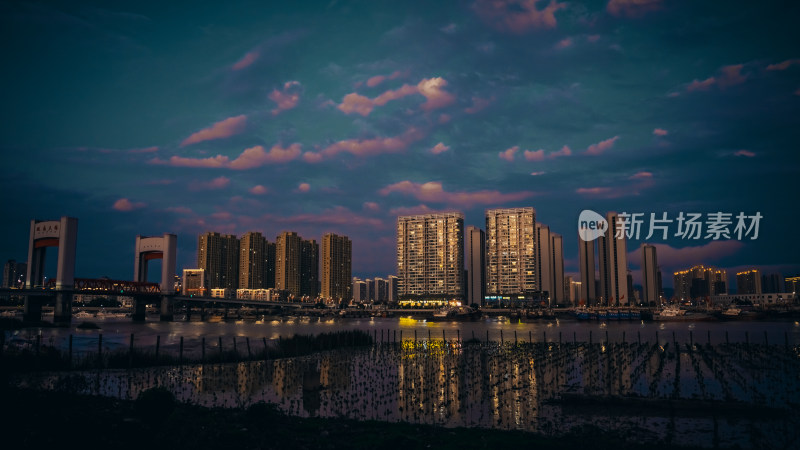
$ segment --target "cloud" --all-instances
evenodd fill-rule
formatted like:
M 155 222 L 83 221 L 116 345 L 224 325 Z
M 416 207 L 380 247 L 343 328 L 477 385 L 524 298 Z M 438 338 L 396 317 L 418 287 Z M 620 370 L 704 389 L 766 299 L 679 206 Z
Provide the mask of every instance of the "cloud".
M 673 271 L 684 269 L 699 264 L 710 264 L 721 260 L 721 259 L 734 254 L 744 247 L 744 243 L 734 240 L 720 240 L 716 241 L 712 241 L 704 245 L 676 248 L 666 244 L 659 243 L 651 244 L 655 246 L 659 265 L 666 270 Z M 628 261 L 641 261 L 641 246 L 628 253 Z M 672 273 L 664 273 L 663 276 L 668 279 L 671 278 Z
M 561 148 L 561 149 L 555 152 L 550 153 L 547 158 L 554 159 L 563 156 L 569 156 L 573 153 L 572 152 L 569 146 L 565 145 Z
M 127 212 L 142 208 L 146 206 L 146 204 L 142 202 L 132 202 L 126 198 L 121 198 L 116 200 L 112 206 L 113 209 L 118 211 Z
M 507 149 L 507 150 L 499 152 L 498 154 L 499 158 L 503 159 L 510 162 L 514 160 L 514 156 L 517 151 L 519 150 L 519 146 L 514 146 L 512 147 Z
M 443 124 L 447 123 L 451 120 L 451 116 L 445 113 L 442 113 L 439 117 L 438 122 L 439 124 Z
M 747 75 L 742 75 L 743 64 L 742 64 L 724 66 L 719 69 L 718 74 L 701 81 L 695 79 L 687 86 L 686 90 L 690 92 L 695 91 L 706 91 L 715 86 L 723 89 L 743 83 L 747 79 Z
M 157 152 L 160 148 L 157 146 L 151 146 L 151 147 L 132 149 L 128 150 L 128 153 L 134 154 L 151 153 Z
M 652 178 L 653 176 L 652 172 L 643 171 L 635 174 L 629 177 L 629 179 L 633 180 L 640 179 L 645 179 Z
M 330 145 L 319 152 L 307 152 L 302 156 L 306 162 L 315 163 L 342 153 L 349 153 L 355 156 L 360 157 L 372 156 L 387 153 L 396 153 L 404 151 L 410 144 L 423 138 L 425 134 L 412 127 L 400 136 L 383 138 L 363 139 L 352 139 L 340 141 Z
M 268 189 L 262 185 L 257 185 L 248 190 L 250 191 L 249 192 L 255 195 L 262 195 L 267 193 Z
M 668 131 L 664 129 L 659 128 L 655 128 L 653 131 L 653 135 L 660 136 L 664 136 L 668 135 Z
M 196 182 L 190 183 L 189 188 L 192 190 L 215 190 L 222 189 L 226 187 L 230 184 L 230 179 L 223 176 L 221 176 L 206 182 Z
M 276 106 L 271 112 L 274 116 L 283 111 L 296 107 L 300 97 L 299 88 L 301 84 L 297 81 L 287 81 L 284 85 L 282 90 L 275 89 L 269 94 L 268 98 L 276 103 Z
M 194 133 L 184 140 L 180 145 L 181 147 L 205 141 L 226 138 L 241 133 L 245 128 L 247 119 L 246 115 L 238 115 L 240 116 L 231 117 L 215 123 L 211 127 L 203 129 Z
M 423 204 L 420 205 L 408 207 L 398 207 L 390 209 L 389 214 L 395 216 L 411 215 L 430 214 L 436 211 Z
M 306 192 L 310 191 L 310 184 L 305 182 L 299 184 L 297 190 L 300 192 Z
M 613 147 L 615 142 L 619 139 L 619 136 L 614 136 L 614 137 L 607 139 L 596 144 L 590 145 L 585 152 L 585 154 L 590 155 L 599 155 L 603 153 L 607 150 Z
M 378 203 L 374 202 L 364 202 L 362 206 L 364 210 L 375 211 L 379 211 L 380 207 Z
M 594 187 L 590 188 L 580 188 L 576 189 L 576 193 L 586 195 L 599 195 L 606 194 L 611 192 L 612 188 L 608 187 Z
M 228 164 L 229 169 L 242 170 L 260 167 L 266 164 L 272 164 L 285 163 L 293 160 L 297 158 L 301 155 L 301 144 L 295 143 L 284 149 L 278 145 L 274 145 L 268 152 L 260 145 L 246 149 L 235 159 Z
M 391 101 L 399 99 L 410 95 L 419 94 L 425 97 L 426 101 L 420 106 L 424 111 L 428 111 L 441 108 L 447 106 L 455 101 L 455 97 L 442 89 L 447 85 L 447 81 L 439 77 L 421 80 L 416 86 L 405 84 L 398 89 L 386 91 L 373 99 L 356 93 L 347 94 L 337 108 L 346 114 L 351 114 L 355 113 L 364 116 L 368 116 L 376 106 L 382 106 Z
M 571 38 L 567 37 L 559 41 L 555 46 L 556 49 L 564 49 L 569 47 L 573 45 L 573 41 Z
M 523 154 L 525 159 L 528 161 L 543 161 L 545 158 L 545 153 L 544 149 L 540 149 L 535 151 L 525 150 Z
M 258 50 L 254 50 L 247 53 L 238 61 L 230 68 L 235 71 L 241 70 L 251 65 L 259 58 L 260 54 Z
M 661 9 L 662 0 L 610 0 L 607 5 L 606 9 L 610 14 L 618 17 L 623 16 L 631 18 L 637 18 L 654 11 Z
M 536 172 L 531 172 L 530 176 L 539 176 L 544 174 L 547 172 L 541 171 L 534 171 Z
M 280 223 L 299 224 L 328 224 L 348 226 L 356 226 L 376 228 L 383 228 L 384 224 L 380 219 L 372 217 L 362 216 L 342 206 L 336 206 L 316 214 L 311 213 L 307 213 L 286 217 L 269 217 Z
M 743 149 L 739 150 L 734 153 L 735 156 L 741 156 L 751 158 L 757 156 L 754 152 Z
M 400 77 L 404 75 L 404 72 L 398 70 L 387 76 L 381 75 L 374 76 L 368 79 L 366 83 L 367 87 L 373 87 L 377 86 L 387 80 L 392 80 Z
M 451 147 L 447 146 L 441 142 L 440 142 L 429 151 L 434 154 L 439 154 L 448 151 Z
M 276 164 L 289 162 L 297 158 L 301 155 L 301 144 L 295 143 L 285 148 L 275 144 L 268 152 L 260 145 L 246 149 L 236 158 L 231 161 L 227 156 L 221 155 L 205 158 L 190 158 L 177 156 L 173 156 L 166 161 L 158 158 L 154 158 L 148 161 L 148 163 L 158 165 L 169 165 L 177 167 L 208 168 L 227 168 L 237 170 L 245 170 L 260 167 L 266 164 Z
M 469 114 L 474 114 L 484 109 L 488 106 L 495 101 L 495 97 L 493 96 L 490 98 L 472 97 L 472 106 L 465 108 L 464 111 Z
M 472 192 L 448 192 L 444 190 L 441 182 L 434 181 L 420 184 L 406 180 L 389 185 L 380 190 L 379 193 L 384 196 L 396 192 L 411 196 L 422 202 L 444 203 L 449 204 L 464 205 L 487 204 L 498 204 L 522 200 L 534 196 L 534 192 L 526 191 L 511 193 L 502 193 L 498 191 L 485 190 Z
M 540 10 L 539 3 L 544 5 L 547 0 L 477 0 L 473 6 L 473 11 L 488 25 L 499 31 L 517 34 L 523 34 L 532 30 L 551 29 L 557 26 L 555 13 L 559 10 L 567 7 L 566 3 L 560 3 L 555 0 L 551 0 Z
M 800 59 L 791 59 L 775 64 L 771 64 L 766 67 L 766 70 L 771 71 L 781 71 L 785 70 L 794 65 L 800 65 Z

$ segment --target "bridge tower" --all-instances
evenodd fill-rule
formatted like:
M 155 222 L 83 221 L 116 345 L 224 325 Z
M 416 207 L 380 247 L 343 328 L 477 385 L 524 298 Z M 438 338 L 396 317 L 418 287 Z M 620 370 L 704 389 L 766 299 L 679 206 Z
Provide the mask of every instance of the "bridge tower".
M 174 293 L 174 277 L 176 270 L 176 258 L 177 238 L 175 234 L 166 233 L 160 237 L 153 237 L 137 235 L 135 247 L 135 258 L 134 281 L 141 282 L 147 281 L 148 263 L 153 259 L 162 259 L 162 265 L 160 286 L 162 295 L 161 306 L 161 320 L 171 321 L 173 316 L 171 299 L 167 295 Z M 144 320 L 144 300 L 134 298 L 134 320 Z
M 26 288 L 30 289 L 43 286 L 43 281 L 46 251 L 48 247 L 58 247 L 56 280 L 55 278 L 56 299 L 54 314 L 54 323 L 69 323 L 71 319 L 71 307 L 72 295 L 71 290 L 74 284 L 78 219 L 64 216 L 60 220 L 50 221 L 31 220 Z M 25 320 L 37 321 L 41 319 L 41 303 L 30 296 L 26 296 L 24 315 Z

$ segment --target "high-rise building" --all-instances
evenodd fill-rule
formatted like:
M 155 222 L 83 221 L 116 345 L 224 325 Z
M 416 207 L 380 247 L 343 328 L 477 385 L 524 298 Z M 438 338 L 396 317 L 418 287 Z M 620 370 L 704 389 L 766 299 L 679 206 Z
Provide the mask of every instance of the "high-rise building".
M 300 295 L 309 299 L 316 299 L 319 295 L 319 246 L 316 240 L 301 240 L 301 247 L 300 270 Z
M 374 284 L 374 302 L 384 303 L 388 302 L 388 283 L 386 279 L 376 277 L 373 282 Z
M 389 303 L 396 303 L 399 301 L 398 296 L 399 280 L 397 276 L 391 275 L 387 279 L 388 286 Z
M 486 268 L 485 264 L 486 244 L 486 235 L 482 229 L 472 226 L 466 228 L 465 239 L 465 246 L 466 254 L 465 258 L 466 268 L 466 303 L 481 305 L 483 304 L 486 291 Z
M 368 291 L 367 282 L 357 278 L 353 278 L 352 286 L 353 298 L 354 302 L 359 303 L 363 303 L 368 302 Z
M 579 300 L 585 296 L 582 293 L 582 283 L 579 281 L 575 281 L 570 277 L 565 277 L 565 288 L 569 294 L 570 300 L 573 305 L 578 305 Z M 567 278 L 569 279 L 569 283 L 567 285 Z
M 241 237 L 240 242 L 239 277 L 238 289 L 261 289 L 266 288 L 265 278 L 267 257 L 265 256 L 266 244 L 266 240 L 260 232 L 247 232 Z
M 578 243 L 579 245 L 579 258 L 581 282 L 582 289 L 581 292 L 581 297 L 578 302 L 579 305 L 595 305 L 596 297 L 595 283 L 596 279 L 595 266 L 595 240 L 585 240 L 579 237 Z
M 559 234 L 555 233 L 551 233 L 551 256 L 552 260 L 551 264 L 552 278 L 552 292 L 550 297 L 552 305 L 562 304 L 564 301 L 564 269 L 563 246 L 563 237 Z
M 658 279 L 658 267 L 656 246 L 647 244 L 641 244 L 642 262 L 641 268 L 642 272 L 642 285 L 643 295 L 642 299 L 644 303 L 648 304 L 652 301 L 659 305 L 660 299 L 660 291 Z
M 4 267 L 2 286 L 4 288 L 8 288 L 24 286 L 27 273 L 27 263 L 19 263 L 14 260 L 8 260 Z
M 206 286 L 205 271 L 204 269 L 183 269 L 181 288 L 181 294 L 185 296 L 190 296 L 194 295 L 204 297 L 209 291 Z
M 462 213 L 451 212 L 424 215 L 404 216 L 397 217 L 397 271 L 399 279 L 399 293 L 401 298 L 414 298 L 420 300 L 446 300 L 463 298 L 464 236 L 464 219 Z
M 351 289 L 352 255 L 352 241 L 346 236 L 341 236 L 331 233 L 323 235 L 322 242 L 322 297 L 326 299 L 332 299 L 339 300 L 352 298 Z
M 239 283 L 239 239 L 233 235 L 222 235 L 217 232 L 207 232 L 199 236 L 198 243 L 198 268 L 205 270 L 206 288 L 210 289 L 223 288 L 235 291 Z
M 761 284 L 763 293 L 782 293 L 785 291 L 784 284 L 784 277 L 779 273 L 770 273 L 768 274 L 763 274 Z
M 546 293 L 551 300 L 553 296 L 553 269 L 552 265 L 553 261 L 551 247 L 551 239 L 549 226 L 539 223 L 535 223 L 534 240 L 536 284 L 536 289 L 543 293 Z
M 276 237 L 275 289 L 289 291 L 292 296 L 301 296 L 300 273 L 301 247 L 301 239 L 296 232 L 291 232 L 285 231 Z
M 491 209 L 486 211 L 485 255 L 486 291 L 486 296 L 530 294 L 538 290 L 537 277 L 535 237 L 536 226 L 535 211 L 531 206 L 523 208 Z
M 761 273 L 759 269 L 752 269 L 737 273 L 737 294 L 762 294 L 761 277 Z
M 674 273 L 674 294 L 675 298 L 682 302 L 697 300 L 704 300 L 715 295 L 721 295 L 727 293 L 727 271 L 702 265 L 697 265 L 688 269 L 682 270 Z
M 800 276 L 795 276 L 793 277 L 786 277 L 784 280 L 784 288 L 786 293 L 800 294 Z
M 608 227 L 605 235 L 598 238 L 600 277 L 601 291 L 598 295 L 602 298 L 602 304 L 615 306 L 628 305 L 630 300 L 627 273 L 626 237 L 624 233 L 617 239 L 616 233 L 618 229 L 624 231 L 616 212 L 608 212 L 606 216 Z
M 264 239 L 264 287 L 267 289 L 275 289 L 275 243 Z

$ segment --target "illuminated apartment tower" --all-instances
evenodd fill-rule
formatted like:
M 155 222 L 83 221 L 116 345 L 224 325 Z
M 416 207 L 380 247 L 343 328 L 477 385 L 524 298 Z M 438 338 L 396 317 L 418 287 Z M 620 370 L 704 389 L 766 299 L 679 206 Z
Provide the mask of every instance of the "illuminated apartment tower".
M 737 294 L 762 294 L 761 277 L 760 269 L 752 269 L 742 272 L 738 272 L 736 276 L 737 280 Z
M 486 292 L 487 296 L 530 294 L 538 290 L 537 277 L 535 237 L 536 225 L 534 208 L 530 207 L 523 208 L 495 209 L 486 210 Z
M 464 253 L 464 221 L 463 214 L 456 212 L 397 217 L 397 270 L 399 281 L 399 294 L 400 298 L 435 299 L 463 299 Z
M 275 288 L 279 290 L 286 290 L 295 296 L 300 296 L 300 270 L 301 248 L 301 239 L 296 232 L 282 232 L 276 240 Z
M 536 288 L 543 293 L 547 293 L 550 299 L 553 299 L 553 270 L 552 265 L 553 261 L 551 247 L 552 241 L 549 226 L 539 223 L 535 224 L 534 246 L 535 256 Z
M 239 239 L 233 235 L 222 235 L 217 232 L 208 232 L 199 236 L 198 243 L 198 268 L 205 270 L 206 289 L 226 288 L 234 291 L 238 288 L 239 278 Z
M 264 279 L 266 270 L 265 266 L 266 260 L 265 254 L 266 240 L 260 232 L 247 232 L 241 237 L 240 242 L 239 277 L 238 289 L 259 289 L 266 288 Z
M 688 269 L 679 271 L 674 273 L 673 282 L 675 291 L 674 296 L 681 301 L 686 301 L 703 298 L 715 295 L 727 294 L 727 272 L 723 269 L 717 269 L 713 267 L 707 267 L 703 265 L 697 265 Z
M 643 296 L 642 300 L 646 305 L 654 301 L 656 305 L 660 304 L 660 291 L 658 277 L 658 268 L 656 247 L 648 244 L 641 244 L 642 262 L 641 268 L 642 272 L 642 283 Z
M 467 281 L 466 286 L 467 304 L 483 305 L 486 289 L 486 235 L 482 229 L 473 226 L 469 226 L 466 231 L 465 238 L 466 257 L 465 257 Z
M 316 240 L 301 240 L 300 275 L 300 295 L 311 299 L 316 299 L 319 295 L 319 245 Z
M 332 299 L 339 300 L 352 298 L 351 290 L 352 254 L 352 244 L 350 239 L 345 236 L 341 236 L 331 233 L 323 235 L 322 242 L 322 297 L 326 299 Z
M 561 304 L 565 301 L 564 269 L 563 246 L 563 237 L 559 234 L 551 233 L 551 261 L 552 283 L 551 281 L 552 291 L 550 297 L 552 305 Z
M 617 224 L 619 220 L 617 213 L 610 212 L 605 216 L 609 227 L 605 235 L 598 238 L 600 283 L 600 295 L 603 305 L 629 305 L 629 290 L 627 278 L 626 238 L 623 233 L 620 239 L 616 239 Z
M 577 303 L 579 305 L 584 305 L 589 306 L 595 304 L 596 300 L 595 281 L 596 277 L 595 268 L 595 240 L 588 241 L 579 237 L 578 243 L 579 245 L 579 257 L 581 284 L 581 296 Z

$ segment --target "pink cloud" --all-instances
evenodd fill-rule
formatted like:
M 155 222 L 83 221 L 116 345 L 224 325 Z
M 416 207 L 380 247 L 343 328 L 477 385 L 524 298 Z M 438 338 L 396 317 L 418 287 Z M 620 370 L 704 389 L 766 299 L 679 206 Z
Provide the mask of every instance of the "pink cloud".
M 699 264 L 710 264 L 719 261 L 724 258 L 735 254 L 744 247 L 744 243 L 734 240 L 719 240 L 709 242 L 704 245 L 690 247 L 676 248 L 666 244 L 658 243 L 650 244 L 655 246 L 658 257 L 658 263 L 663 268 L 672 271 L 683 269 Z M 628 260 L 633 262 L 641 261 L 641 246 L 628 253 Z M 664 273 L 664 277 L 671 277 L 672 273 Z
M 785 70 L 794 65 L 800 65 L 800 59 L 791 59 L 775 64 L 771 64 L 767 66 L 766 70 L 770 71 L 774 71 L 776 70 L 780 71 Z
M 284 149 L 278 145 L 274 145 L 267 153 L 262 145 L 257 146 L 246 149 L 235 159 L 228 164 L 229 168 L 237 170 L 243 170 L 255 168 L 268 164 L 286 163 L 297 158 L 301 155 L 301 144 L 295 143 Z
M 306 192 L 310 191 L 310 184 L 305 182 L 299 184 L 297 190 L 300 192 Z
M 367 87 L 374 87 L 380 84 L 386 80 L 390 80 L 395 79 L 404 75 L 404 72 L 400 71 L 396 71 L 391 74 L 387 76 L 381 75 L 374 76 L 368 79 L 366 83 Z
M 271 112 L 274 116 L 283 111 L 296 107 L 300 96 L 299 88 L 300 84 L 298 81 L 287 81 L 284 85 L 282 90 L 275 89 L 269 94 L 268 98 L 277 104 L 276 106 Z
M 737 64 L 720 67 L 718 75 L 710 77 L 702 81 L 694 80 L 687 86 L 686 90 L 690 92 L 693 91 L 706 91 L 716 85 L 721 89 L 723 89 L 743 83 L 747 78 L 747 76 L 742 74 L 743 64 Z
M 498 154 L 499 158 L 503 159 L 510 162 L 514 160 L 514 156 L 517 151 L 519 150 L 519 146 L 514 146 L 512 147 L 507 149 L 507 150 L 499 152 Z
M 643 171 L 635 174 L 629 177 L 629 179 L 633 180 L 640 179 L 645 179 L 652 178 L 653 176 L 652 172 Z
M 257 185 L 248 190 L 250 191 L 249 192 L 255 195 L 263 195 L 267 193 L 268 189 L 262 185 Z
M 474 114 L 484 109 L 488 106 L 495 101 L 495 97 L 493 96 L 490 98 L 472 97 L 472 106 L 465 108 L 464 111 L 469 114 Z
M 308 213 L 285 217 L 269 217 L 280 223 L 299 224 L 325 224 L 379 228 L 383 228 L 384 224 L 380 219 L 360 215 L 342 206 L 337 206 L 323 211 L 317 214 Z
M 511 193 L 502 193 L 498 191 L 485 190 L 472 192 L 448 192 L 444 190 L 441 182 L 414 183 L 406 180 L 385 187 L 378 192 L 382 195 L 388 195 L 393 192 L 397 192 L 411 196 L 422 202 L 444 203 L 449 204 L 465 205 L 486 204 L 497 204 L 522 200 L 534 196 L 534 192 L 526 191 Z
M 420 106 L 423 110 L 428 111 L 444 107 L 454 102 L 455 97 L 442 89 L 447 85 L 447 81 L 437 76 L 436 78 L 424 79 L 415 86 L 405 84 L 398 89 L 386 91 L 373 99 L 356 93 L 347 94 L 343 99 L 342 103 L 338 105 L 338 109 L 347 114 L 357 113 L 363 116 L 369 115 L 376 106 L 382 106 L 391 101 L 399 99 L 410 95 L 419 94 L 425 97 L 426 101 Z
M 371 211 L 379 211 L 380 207 L 378 203 L 374 202 L 364 202 L 362 206 L 363 206 L 363 209 Z
M 398 207 L 390 209 L 389 214 L 395 216 L 407 215 L 411 215 L 430 214 L 436 211 L 423 204 L 409 207 Z
M 600 35 L 591 35 L 587 36 L 587 41 L 593 43 L 595 43 L 599 41 L 601 37 Z
M 205 141 L 217 139 L 226 138 L 241 133 L 245 128 L 247 119 L 246 115 L 238 115 L 240 116 L 231 117 L 215 123 L 210 127 L 194 133 L 184 140 L 180 145 L 181 147 Z
M 128 150 L 128 153 L 134 154 L 151 153 L 157 152 L 160 148 L 157 146 L 150 146 L 152 147 L 141 148 Z
M 317 153 L 311 152 L 307 152 L 302 156 L 306 162 L 313 163 L 319 162 L 326 158 L 329 158 L 341 153 L 349 153 L 355 156 L 361 157 L 372 156 L 387 153 L 398 153 L 404 151 L 410 144 L 419 140 L 425 137 L 423 133 L 414 128 L 411 128 L 403 134 L 395 137 L 366 139 L 354 139 L 339 141 L 325 148 Z
M 547 172 L 541 171 L 534 171 L 536 172 L 531 172 L 530 176 L 539 176 L 544 174 Z
M 568 37 L 563 39 L 556 44 L 555 48 L 558 49 L 564 49 L 569 47 L 573 45 L 573 41 L 572 39 Z
M 230 179 L 224 176 L 220 176 L 211 180 L 207 182 L 194 182 L 189 185 L 190 190 L 215 190 L 222 189 L 226 187 L 230 184 Z
M 142 208 L 146 206 L 146 204 L 142 202 L 132 202 L 126 198 L 121 198 L 116 200 L 112 206 L 113 209 L 118 211 L 127 212 Z
M 561 148 L 561 149 L 555 152 L 550 153 L 547 158 L 554 159 L 563 156 L 569 156 L 573 153 L 572 152 L 569 146 L 565 145 Z
M 543 161 L 545 158 L 545 153 L 544 149 L 540 149 L 535 151 L 525 150 L 524 153 L 524 158 L 528 161 Z
M 444 113 L 440 115 L 438 121 L 439 124 L 443 124 L 447 123 L 451 120 L 451 116 L 447 114 Z
M 285 163 L 298 158 L 301 154 L 301 144 L 295 143 L 284 149 L 279 145 L 275 145 L 267 152 L 262 145 L 257 146 L 246 149 L 235 159 L 231 161 L 227 156 L 221 155 L 205 158 L 190 158 L 177 156 L 173 156 L 168 160 L 162 160 L 158 158 L 154 158 L 148 161 L 150 164 L 163 165 L 169 165 L 179 167 L 208 168 L 227 168 L 237 170 L 245 170 L 260 167 L 266 164 L 272 164 Z
M 753 152 L 747 150 L 741 149 L 743 150 L 739 150 L 734 153 L 735 156 L 741 156 L 751 158 L 756 156 L 757 155 Z
M 641 17 L 647 13 L 659 10 L 662 7 L 661 0 L 610 0 L 606 8 L 609 13 L 615 16 L 623 16 L 631 18 Z
M 232 66 L 232 70 L 237 71 L 248 67 L 252 64 L 259 58 L 260 54 L 257 50 L 255 50 L 245 54 L 243 57 Z
M 659 128 L 655 128 L 653 131 L 653 135 L 660 136 L 664 136 L 668 135 L 668 131 L 664 129 Z
M 447 146 L 441 142 L 440 142 L 429 151 L 434 154 L 439 154 L 448 151 L 451 147 Z
M 578 188 L 575 192 L 579 194 L 590 195 L 600 195 L 605 194 L 611 192 L 611 187 L 593 187 L 591 188 Z
M 596 144 L 593 144 L 588 147 L 585 154 L 590 155 L 599 155 L 603 153 L 607 150 L 613 147 L 615 142 L 619 139 L 619 136 L 614 136 L 614 137 L 607 139 Z
M 566 3 L 560 3 L 555 0 L 550 0 L 544 8 L 539 9 L 537 4 L 541 0 L 479 0 L 472 6 L 479 17 L 490 26 L 500 31 L 518 34 L 522 34 L 532 30 L 556 28 L 557 22 L 555 15 L 558 10 L 566 8 Z

